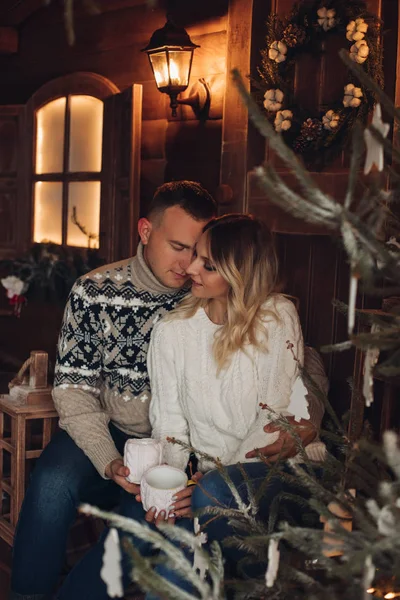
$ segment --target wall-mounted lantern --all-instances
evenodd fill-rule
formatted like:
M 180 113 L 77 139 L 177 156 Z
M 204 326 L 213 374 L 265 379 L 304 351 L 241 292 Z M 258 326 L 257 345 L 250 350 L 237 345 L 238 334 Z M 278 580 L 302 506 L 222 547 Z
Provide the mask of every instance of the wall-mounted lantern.
M 186 99 L 178 100 L 178 95 L 187 89 L 189 83 L 194 50 L 200 46 L 193 43 L 185 29 L 177 26 L 168 20 L 163 28 L 156 30 L 151 37 L 149 44 L 142 51 L 147 52 L 158 90 L 170 96 L 170 106 L 172 110 L 172 116 L 177 116 L 176 108 L 180 104 L 191 105 L 196 115 L 201 116 L 209 105 L 210 99 L 209 88 L 203 79 L 198 80 L 203 84 L 194 95 Z

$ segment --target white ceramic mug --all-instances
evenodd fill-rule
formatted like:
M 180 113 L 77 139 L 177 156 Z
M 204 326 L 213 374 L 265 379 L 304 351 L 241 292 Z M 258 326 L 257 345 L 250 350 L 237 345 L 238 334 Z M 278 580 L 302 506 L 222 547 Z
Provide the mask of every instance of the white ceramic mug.
M 149 469 L 143 476 L 141 482 L 140 492 L 143 506 L 146 511 L 153 507 L 156 509 L 156 516 L 161 511 L 166 511 L 166 518 L 171 506 L 175 503 L 172 499 L 174 495 L 186 487 L 188 479 L 185 472 L 177 468 L 167 465 L 161 465 Z
M 131 472 L 127 478 L 129 482 L 139 484 L 144 473 L 150 468 L 162 463 L 162 443 L 156 440 L 149 438 L 144 438 L 142 439 L 128 439 L 125 444 L 124 451 L 124 465 L 128 467 Z

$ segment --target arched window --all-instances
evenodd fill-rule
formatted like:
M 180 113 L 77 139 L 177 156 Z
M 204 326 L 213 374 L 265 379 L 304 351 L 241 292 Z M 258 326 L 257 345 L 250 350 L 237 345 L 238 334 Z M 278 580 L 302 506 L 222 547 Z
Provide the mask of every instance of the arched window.
M 91 73 L 76 73 L 52 81 L 46 84 L 35 93 L 28 104 L 33 124 L 32 194 L 33 208 L 32 242 L 48 241 L 63 245 L 98 248 L 100 236 L 101 189 L 104 182 L 103 154 L 104 104 L 105 99 L 119 92 L 118 88 L 105 78 Z
M 34 198 L 33 242 L 49 241 L 70 246 L 99 248 L 100 226 L 100 201 L 102 174 L 102 152 L 104 104 L 101 99 L 88 95 L 75 95 L 71 94 L 49 101 L 36 111 L 36 119 L 33 198 Z
M 41 87 L 32 97 L 26 107 L 26 139 L 31 139 L 30 150 L 26 157 L 28 167 L 28 179 L 31 183 L 31 190 L 25 189 L 31 200 L 31 242 L 51 242 L 68 246 L 100 248 L 102 255 L 109 261 L 133 255 L 136 249 L 136 226 L 139 209 L 140 147 L 142 86 L 136 84 L 121 93 L 114 84 L 102 76 L 92 73 L 76 73 L 53 80 Z

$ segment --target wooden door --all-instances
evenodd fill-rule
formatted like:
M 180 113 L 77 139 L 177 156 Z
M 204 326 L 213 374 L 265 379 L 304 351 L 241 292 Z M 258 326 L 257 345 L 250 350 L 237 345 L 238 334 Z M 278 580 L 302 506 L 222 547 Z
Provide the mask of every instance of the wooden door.
M 100 246 L 102 255 L 109 261 L 114 261 L 133 256 L 136 252 L 138 242 L 137 223 L 139 217 L 140 195 L 140 159 L 141 137 L 142 99 L 142 85 L 134 84 L 128 89 L 105 100 L 103 154 L 104 176 L 102 192 L 100 234 Z

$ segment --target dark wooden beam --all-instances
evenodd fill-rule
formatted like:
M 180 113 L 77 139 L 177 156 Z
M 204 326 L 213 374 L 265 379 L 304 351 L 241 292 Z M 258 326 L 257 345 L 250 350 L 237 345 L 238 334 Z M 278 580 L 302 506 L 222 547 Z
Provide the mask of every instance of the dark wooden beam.
M 18 30 L 12 27 L 8 27 L 0 26 L 0 54 L 15 54 L 18 50 Z
M 246 78 L 250 71 L 253 7 L 253 0 L 235 0 L 229 3 L 227 42 L 227 62 L 222 141 L 220 180 L 220 186 L 216 194 L 220 212 L 241 212 L 246 211 L 247 148 L 248 140 L 248 113 L 232 80 L 231 72 L 234 67 L 238 69 L 244 77 L 249 90 L 251 86 Z

